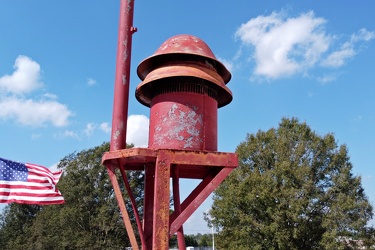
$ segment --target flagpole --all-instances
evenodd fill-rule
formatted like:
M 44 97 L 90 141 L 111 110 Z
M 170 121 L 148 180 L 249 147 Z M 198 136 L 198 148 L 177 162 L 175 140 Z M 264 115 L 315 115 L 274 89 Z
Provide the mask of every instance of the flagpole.
M 120 13 L 118 33 L 117 55 L 116 60 L 115 87 L 114 85 L 114 97 L 112 121 L 112 127 L 111 136 L 110 151 L 118 150 L 126 148 L 126 135 L 127 127 L 128 105 L 129 95 L 130 73 L 132 38 L 133 33 L 138 30 L 133 26 L 134 0 L 120 0 Z
M 128 106 L 129 95 L 130 75 L 132 36 L 137 30 L 133 26 L 134 0 L 120 0 L 120 9 L 118 33 L 118 37 L 116 61 L 115 83 L 114 90 L 114 98 L 112 118 L 112 126 L 110 144 L 110 151 L 114 151 L 124 149 L 126 148 L 126 136 L 127 128 Z M 130 218 L 125 205 L 115 172 L 116 165 L 111 164 L 107 165 L 108 174 L 114 188 L 115 195 L 118 202 L 119 206 L 130 242 L 133 250 L 137 250 L 139 249 L 133 228 L 130 222 Z M 122 177 L 126 179 L 126 175 Z

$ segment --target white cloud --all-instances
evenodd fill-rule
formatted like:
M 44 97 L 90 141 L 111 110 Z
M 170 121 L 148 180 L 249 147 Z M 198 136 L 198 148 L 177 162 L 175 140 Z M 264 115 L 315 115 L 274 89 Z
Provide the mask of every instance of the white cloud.
M 108 122 L 104 122 L 100 124 L 99 127 L 102 131 L 106 133 L 110 133 L 111 131 L 111 127 L 109 123 Z
M 318 77 L 318 81 L 324 84 L 330 82 L 335 81 L 337 78 L 338 77 L 337 74 L 328 74 L 321 77 Z
M 304 73 L 309 69 L 318 65 L 325 67 L 339 67 L 345 64 L 347 60 L 353 58 L 357 52 L 356 45 L 360 42 L 370 41 L 375 38 L 375 33 L 362 29 L 350 37 L 349 41 L 344 42 L 339 48 L 334 48 L 335 35 L 326 34 L 325 28 L 326 20 L 320 17 L 316 17 L 313 11 L 302 14 L 294 18 L 285 16 L 283 12 L 274 12 L 268 16 L 259 16 L 250 20 L 246 23 L 242 24 L 235 34 L 245 46 L 249 46 L 252 50 L 251 58 L 255 63 L 255 67 L 252 78 L 263 77 L 267 79 L 274 79 L 293 75 L 299 73 Z M 244 52 L 241 47 L 240 54 L 241 56 Z M 334 80 L 327 78 L 324 80 Z
M 63 131 L 58 131 L 57 133 L 53 134 L 53 136 L 55 139 L 59 139 L 59 140 L 67 138 L 72 138 L 77 140 L 81 140 L 81 137 L 75 132 L 71 130 L 65 130 Z
M 375 38 L 375 32 L 371 32 L 364 28 L 361 28 L 358 33 L 351 36 L 351 43 L 355 43 L 361 41 L 369 41 Z
M 324 33 L 323 26 L 326 20 L 322 18 L 316 18 L 311 10 L 310 12 L 303 14 L 296 18 L 285 18 L 283 14 L 275 12 L 268 16 L 259 16 L 250 20 L 239 28 L 235 35 L 246 45 L 254 46 L 254 52 L 253 57 L 256 63 L 255 74 L 261 76 L 268 78 L 277 78 L 294 74 L 300 71 L 304 70 L 304 68 L 312 66 L 328 48 L 331 38 Z
M 53 166 L 48 167 L 51 172 L 56 172 L 60 170 L 57 168 L 59 163 L 56 163 L 52 165 Z
M 41 68 L 39 64 L 26 56 L 18 56 L 14 65 L 14 72 L 10 75 L 5 75 L 0 78 L 0 119 L 12 119 L 23 125 L 30 126 L 41 126 L 49 123 L 58 127 L 67 126 L 69 117 L 73 115 L 66 105 L 62 104 L 57 101 L 57 96 L 51 93 L 44 93 L 41 99 L 37 100 L 32 98 L 26 98 L 25 95 L 42 87 L 43 85 L 40 79 Z
M 343 66 L 347 59 L 348 59 L 353 57 L 356 53 L 352 47 L 349 43 L 345 43 L 340 50 L 335 51 L 328 56 L 322 63 L 323 66 L 334 67 L 338 67 Z
M 89 122 L 86 126 L 86 127 L 84 131 L 87 136 L 91 136 L 96 126 L 94 125 L 96 124 L 90 123 Z
M 88 86 L 92 86 L 96 84 L 97 82 L 95 79 L 91 78 L 87 78 L 87 84 Z
M 14 97 L 9 97 L 0 100 L 0 118 L 5 119 L 15 119 L 19 123 L 23 125 L 32 126 L 41 126 L 47 123 L 50 123 L 58 127 L 64 126 L 68 124 L 68 118 L 73 115 L 66 106 L 55 101 L 47 100 L 35 101 L 31 99 L 18 99 Z
M 40 65 L 28 57 L 20 55 L 16 60 L 14 66 L 15 71 L 10 75 L 5 75 L 0 78 L 0 90 L 10 93 L 17 94 L 21 94 L 28 93 L 43 86 L 42 82 L 40 80 Z
M 149 123 L 149 118 L 144 115 L 129 115 L 127 122 L 127 143 L 132 144 L 137 147 L 148 147 Z M 88 123 L 85 128 L 84 132 L 87 136 L 91 136 L 96 130 L 100 130 L 106 133 L 111 133 L 111 124 L 107 122 L 104 122 L 99 124 L 92 123 Z
M 57 99 L 57 95 L 50 93 L 45 93 L 44 95 L 43 93 L 43 98 L 52 99 Z
M 62 131 L 57 132 L 59 133 L 54 134 L 54 138 L 57 139 L 73 138 L 74 139 L 80 140 L 80 136 L 75 132 L 70 130 L 66 130 Z
M 127 139 L 127 143 L 131 143 L 135 145 L 133 146 L 140 147 L 147 147 L 148 143 L 149 125 L 149 120 L 146 116 L 142 115 L 131 115 L 128 117 L 127 126 L 127 133 L 126 137 Z
M 80 138 L 77 133 L 73 132 L 75 131 L 65 130 L 63 133 L 63 137 L 72 137 L 70 138 L 80 139 Z
M 224 64 L 224 65 L 228 70 L 230 72 L 232 71 L 234 67 L 233 62 L 222 58 L 217 58 L 220 62 Z
M 346 61 L 354 57 L 356 54 L 355 46 L 360 42 L 363 41 L 370 41 L 370 40 L 375 38 L 375 34 L 374 32 L 370 32 L 365 29 L 361 29 L 357 34 L 352 34 L 350 40 L 344 43 L 341 47 L 341 48 L 331 53 L 326 59 L 322 61 L 322 65 L 324 66 L 331 67 L 339 67 L 345 64 Z

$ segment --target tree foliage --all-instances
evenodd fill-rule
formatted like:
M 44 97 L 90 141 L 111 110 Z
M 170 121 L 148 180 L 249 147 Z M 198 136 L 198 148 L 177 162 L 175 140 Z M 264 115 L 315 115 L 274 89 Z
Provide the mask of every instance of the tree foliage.
M 288 119 L 284 118 L 277 129 L 273 128 L 267 131 L 259 131 L 254 135 L 248 134 L 246 140 L 238 145 L 236 151 L 239 157 L 239 165 L 214 193 L 214 201 L 207 220 L 220 231 L 217 238 L 217 246 L 221 249 L 345 249 L 352 247 L 344 244 L 345 239 L 360 239 L 366 237 L 366 224 L 372 216 L 372 209 L 361 185 L 361 177 L 352 175 L 352 167 L 346 145 L 338 146 L 333 134 L 319 136 L 304 123 L 300 123 L 296 118 Z
M 69 155 L 62 159 L 57 168 L 63 169 L 64 174 L 61 178 L 58 186 L 65 199 L 65 205 L 35 206 L 16 204 L 15 203 L 8 205 L 0 218 L 0 238 L 3 249 L 122 249 L 130 245 L 113 191 L 112 185 L 108 177 L 107 170 L 101 163 L 103 153 L 109 150 L 109 144 L 105 143 L 100 146 Z M 129 178 L 137 200 L 141 203 L 143 199 L 143 172 L 133 172 Z
M 185 241 L 185 245 L 188 246 L 193 246 L 195 247 L 199 245 L 197 241 L 198 235 L 184 235 Z M 177 235 L 172 235 L 169 241 L 169 247 L 172 248 L 177 248 L 178 246 L 178 242 Z
M 197 234 L 197 240 L 199 244 L 197 245 L 204 247 L 208 246 L 212 246 L 212 235 L 210 234 Z

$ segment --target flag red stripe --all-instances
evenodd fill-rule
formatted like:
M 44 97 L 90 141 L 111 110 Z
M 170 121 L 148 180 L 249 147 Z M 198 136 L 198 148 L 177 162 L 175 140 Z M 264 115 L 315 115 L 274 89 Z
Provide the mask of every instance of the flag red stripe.
M 13 192 L 0 192 L 0 196 L 12 196 L 10 195 L 17 196 L 34 197 L 57 197 L 62 195 L 59 193 L 52 193 L 40 194 L 36 194 L 20 192 L 15 192 L 11 191 Z
M 4 184 L 0 184 L 0 191 L 2 188 L 13 189 L 21 189 L 38 190 L 48 190 L 55 189 L 49 185 L 41 186 L 42 185 L 37 186 L 25 185 L 18 185 Z
M 49 183 L 50 185 L 52 184 L 57 185 L 48 179 L 35 178 L 35 175 L 34 177 L 30 176 L 32 177 L 29 176 L 27 180 L 28 182 L 37 183 L 41 183 L 39 184 L 45 183 Z
M 29 176 L 37 176 L 46 178 L 47 177 L 51 179 L 55 184 L 58 181 L 62 173 L 61 171 L 53 173 L 48 169 L 40 166 L 30 165 L 32 164 L 26 164 L 26 165 L 28 168 Z
M 64 199 L 62 197 L 58 197 L 58 199 L 53 199 L 49 198 L 45 199 L 31 200 L 20 199 L 19 197 L 1 197 L 0 195 L 0 203 L 8 203 L 15 202 L 23 204 L 30 204 L 43 205 L 58 204 L 62 204 L 64 203 Z

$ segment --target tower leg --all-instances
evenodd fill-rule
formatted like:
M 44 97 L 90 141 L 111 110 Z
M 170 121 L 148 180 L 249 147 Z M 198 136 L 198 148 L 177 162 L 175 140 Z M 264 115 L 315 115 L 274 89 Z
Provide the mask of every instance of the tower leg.
M 132 249 L 137 250 L 139 249 L 138 246 L 134 231 L 131 224 L 129 215 L 126 208 L 124 200 L 122 196 L 122 192 L 119 185 L 115 172 L 115 167 L 113 164 L 109 164 L 107 167 L 108 174 L 113 186 L 116 198 L 118 202 L 118 205 L 120 209 L 123 219 L 129 238 L 132 248 Z
M 179 167 L 177 166 L 173 166 L 172 173 L 173 199 L 174 205 L 174 209 L 175 213 L 180 214 L 181 212 L 180 194 L 179 181 Z M 186 248 L 185 239 L 183 230 L 183 226 L 181 224 L 181 226 L 177 231 L 177 235 L 178 249 L 181 250 L 185 250 Z
M 124 199 L 114 172 L 115 168 L 120 168 L 121 171 L 144 170 L 145 174 L 143 226 L 138 222 L 139 234 L 143 233 L 142 250 L 167 250 L 169 246 L 169 238 L 176 233 L 178 237 L 178 246 L 180 250 L 184 249 L 185 245 L 183 233 L 183 225 L 186 221 L 203 202 L 238 165 L 238 159 L 236 154 L 232 153 L 210 152 L 162 149 L 156 150 L 145 148 L 134 148 L 108 152 L 103 155 L 102 162 L 107 168 L 123 218 L 128 234 L 133 249 L 138 249 L 138 247 L 129 216 L 126 210 Z M 186 197 L 182 203 L 180 201 L 179 178 L 196 179 L 202 180 L 190 194 Z M 174 213 L 170 213 L 170 200 L 171 196 L 170 183 L 171 178 L 173 182 Z M 127 192 L 132 192 L 128 188 Z M 134 206 L 133 210 L 138 210 Z
M 155 165 L 153 164 L 148 164 L 145 168 L 145 175 L 144 198 L 144 216 L 143 225 L 144 233 L 146 241 L 146 246 L 142 246 L 144 250 L 152 249 L 153 227 L 153 217 L 154 189 L 154 185 L 155 181 L 154 177 L 155 173 Z
M 153 249 L 164 250 L 168 250 L 169 246 L 169 224 L 170 202 L 170 169 L 171 167 L 169 155 L 165 151 L 160 151 L 156 160 L 155 179 L 154 201 L 153 228 Z

